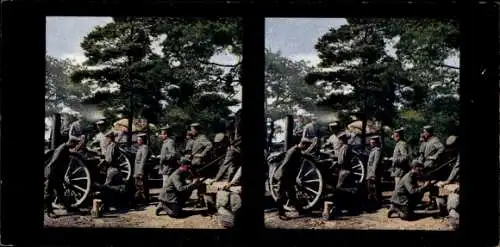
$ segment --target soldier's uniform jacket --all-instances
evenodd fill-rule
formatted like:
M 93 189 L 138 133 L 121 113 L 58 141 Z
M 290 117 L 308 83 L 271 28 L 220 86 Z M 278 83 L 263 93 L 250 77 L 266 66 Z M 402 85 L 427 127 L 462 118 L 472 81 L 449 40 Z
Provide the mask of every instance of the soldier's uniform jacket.
M 366 178 L 375 180 L 378 179 L 380 163 L 381 161 L 381 148 L 376 146 L 371 149 L 368 160 L 367 165 L 367 173 Z
M 425 142 L 424 147 L 419 150 L 423 151 L 420 155 L 420 161 L 423 163 L 426 168 L 435 166 L 435 161 L 436 161 L 444 150 L 444 146 L 437 137 L 433 136 L 430 139 Z
M 99 132 L 95 137 L 95 141 L 100 143 L 99 144 L 101 154 L 104 154 L 106 150 L 106 148 L 109 143 L 108 139 L 105 137 L 105 133 L 107 133 L 107 131 L 103 132 Z
M 319 137 L 319 131 L 318 127 L 314 124 L 312 123 L 308 123 L 304 128 L 302 135 L 302 138 L 311 139 Z
M 353 156 L 353 155 L 349 147 L 349 145 L 343 144 L 335 151 L 337 156 L 337 162 L 340 168 L 343 169 L 347 170 L 351 170 L 351 160 Z
M 416 176 L 414 172 L 410 171 L 404 175 L 396 186 L 391 199 L 392 202 L 398 205 L 405 206 L 412 200 L 417 200 L 422 192 L 424 192 L 425 187 L 421 186 L 421 187 L 418 186 Z
M 164 202 L 169 203 L 174 203 L 181 204 L 185 203 L 191 194 L 192 191 L 196 188 L 196 184 L 188 184 L 186 180 L 189 173 L 181 170 L 177 169 L 167 178 L 166 186 L 162 189 L 162 193 L 160 193 L 159 199 Z
M 74 137 L 80 138 L 81 135 L 83 135 L 83 129 L 81 125 L 81 121 L 79 120 L 70 124 L 69 133 L 69 137 L 73 136 Z
M 239 154 L 237 149 L 231 146 L 227 149 L 227 151 L 226 156 L 223 163 L 219 168 L 218 172 L 213 180 L 218 181 L 229 181 L 237 171 L 239 162 L 238 157 L 239 159 Z
M 140 145 L 137 151 L 134 164 L 134 177 L 137 177 L 145 174 L 145 166 L 150 154 L 148 145 L 143 144 L 141 145 Z
M 173 167 L 169 164 L 175 160 L 176 156 L 175 143 L 173 139 L 169 138 L 168 138 L 163 141 L 163 142 L 160 153 L 160 168 L 159 172 L 163 175 L 167 175 L 173 172 L 173 170 L 177 167 Z
M 399 140 L 395 145 L 392 157 L 392 166 L 393 168 L 391 176 L 395 177 L 402 177 L 409 169 L 409 153 L 408 146 L 406 142 L 402 140 Z
M 212 142 L 205 136 L 205 135 L 201 134 L 197 136 L 196 136 L 193 142 L 193 146 L 192 151 L 191 153 L 193 157 L 191 162 L 194 166 L 202 164 L 208 154 L 211 150 L 213 146 Z
M 296 122 L 295 125 L 293 132 L 293 135 L 296 136 L 302 136 L 304 131 L 304 123 L 300 122 Z
M 336 134 L 332 134 L 327 140 L 326 142 L 327 144 L 331 144 L 334 150 L 335 150 L 339 149 L 341 144 L 340 145 L 340 141 Z

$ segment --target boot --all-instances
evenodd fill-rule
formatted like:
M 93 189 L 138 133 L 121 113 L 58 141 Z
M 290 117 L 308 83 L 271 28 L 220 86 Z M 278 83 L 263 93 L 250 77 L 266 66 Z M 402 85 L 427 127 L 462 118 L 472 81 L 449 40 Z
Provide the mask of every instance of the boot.
M 155 215 L 158 216 L 159 216 L 162 211 L 166 211 L 166 206 L 163 204 L 164 203 L 160 201 L 157 206 L 155 210 Z
M 398 212 L 398 210 L 392 205 L 391 205 L 387 213 L 387 218 L 392 218 L 393 213 L 394 214 L 397 214 Z

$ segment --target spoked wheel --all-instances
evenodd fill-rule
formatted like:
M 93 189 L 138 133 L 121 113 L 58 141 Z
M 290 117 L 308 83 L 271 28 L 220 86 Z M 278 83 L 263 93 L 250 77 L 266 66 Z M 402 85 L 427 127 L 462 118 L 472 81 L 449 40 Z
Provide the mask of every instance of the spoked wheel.
M 125 182 L 129 181 L 132 175 L 132 166 L 130 161 L 126 155 L 122 152 L 121 151 L 119 158 L 118 156 L 118 161 L 120 173 L 123 178 Z
M 352 170 L 351 170 L 355 180 L 358 184 L 363 182 L 365 177 L 365 167 L 362 161 L 357 157 L 353 157 L 351 161 L 352 166 Z M 337 182 L 340 170 L 338 163 L 334 163 L 332 169 L 332 174 L 334 178 L 333 183 L 334 181 L 334 187 L 337 183 Z
M 81 205 L 87 199 L 90 192 L 91 184 L 91 178 L 89 169 L 88 169 L 80 158 L 76 156 L 71 154 L 69 163 L 64 176 L 63 185 L 64 191 L 64 195 L 57 195 L 53 203 L 53 207 L 58 208 L 62 207 L 62 200 L 61 196 L 66 197 L 71 207 L 77 207 Z M 45 164 L 48 164 L 49 159 Z
M 323 191 L 323 179 L 320 170 L 316 166 L 313 161 L 307 159 L 303 159 L 300 169 L 296 178 L 296 184 L 295 188 L 297 197 L 304 205 L 303 209 L 306 210 L 314 207 L 319 200 Z M 277 201 L 278 195 L 278 190 L 279 182 L 274 177 L 274 173 L 277 169 L 272 169 L 269 179 L 269 183 L 272 197 Z M 296 209 L 290 204 L 290 200 L 288 200 L 284 207 L 287 211 L 293 211 Z

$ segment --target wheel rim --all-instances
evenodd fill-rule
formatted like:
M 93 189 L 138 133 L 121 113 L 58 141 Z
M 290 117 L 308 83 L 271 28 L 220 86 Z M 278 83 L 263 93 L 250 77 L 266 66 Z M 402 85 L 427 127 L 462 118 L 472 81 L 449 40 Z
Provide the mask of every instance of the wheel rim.
M 309 209 L 313 207 L 319 200 L 323 191 L 323 179 L 320 171 L 312 161 L 308 159 L 304 159 L 302 163 L 296 178 L 296 182 L 297 182 L 295 187 L 298 199 L 303 202 L 305 202 L 303 209 Z M 269 182 L 272 198 L 277 201 L 278 195 L 278 191 L 279 181 L 274 178 L 274 173 L 278 168 L 273 168 L 270 174 Z M 290 200 L 288 200 L 284 206 L 285 209 L 289 211 L 293 211 L 296 209 L 290 204 Z
M 358 157 L 354 157 L 351 161 L 352 166 L 351 171 L 352 171 L 352 175 L 355 176 L 355 180 L 357 183 L 361 183 L 364 181 L 365 175 L 365 168 L 363 163 Z M 337 183 L 338 177 L 340 170 L 338 163 L 335 163 L 332 169 L 332 174 L 335 179 L 334 182 L 335 185 Z
M 131 164 L 129 160 L 123 152 L 121 152 L 119 157 L 118 160 L 120 173 L 124 180 L 125 181 L 129 181 L 132 174 L 132 168 Z
M 69 164 L 64 177 L 64 182 L 63 186 L 65 195 L 67 195 L 70 203 L 71 207 L 77 207 L 81 205 L 87 198 L 89 194 L 91 185 L 90 172 L 81 159 L 75 156 L 71 155 Z M 53 203 L 53 206 L 59 208 L 61 207 L 61 201 L 60 195 L 57 195 Z

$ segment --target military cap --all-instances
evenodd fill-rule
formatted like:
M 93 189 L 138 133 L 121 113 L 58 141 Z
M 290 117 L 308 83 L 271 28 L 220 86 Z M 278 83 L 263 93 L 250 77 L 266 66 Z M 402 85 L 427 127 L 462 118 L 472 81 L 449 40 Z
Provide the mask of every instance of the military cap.
M 161 127 L 160 130 L 166 130 L 170 129 L 170 127 L 167 123 L 166 125 Z
M 225 136 L 224 133 L 220 133 L 216 134 L 216 135 L 214 139 L 214 142 L 217 143 L 223 141 Z
M 375 135 L 374 136 L 370 136 L 369 138 L 370 140 L 374 140 L 379 141 L 380 137 L 381 136 Z
M 111 137 L 111 138 L 115 137 L 115 135 L 114 131 L 110 131 L 106 133 L 105 136 L 106 137 Z
M 81 140 L 81 139 L 75 136 L 70 136 L 68 140 L 68 142 L 80 142 Z
M 105 121 L 104 120 L 100 120 L 95 123 L 98 125 L 105 124 Z
M 139 133 L 135 136 L 143 138 L 147 136 L 147 134 L 145 133 Z
M 422 162 L 421 163 L 418 159 L 414 159 L 411 163 L 411 166 L 412 168 L 417 167 L 422 167 L 424 166 Z
M 395 133 L 401 134 L 402 133 L 405 131 L 405 128 L 401 127 L 402 128 L 399 128 L 393 131 Z
M 189 126 L 192 127 L 200 127 L 200 124 L 198 123 L 193 123 Z
M 455 143 L 457 138 L 457 136 L 452 135 L 448 137 L 446 141 L 446 145 L 450 146 L 451 145 Z
M 311 120 L 318 120 L 318 117 L 314 116 L 313 117 L 312 115 Z
M 433 126 L 429 125 L 427 125 L 422 128 L 422 129 L 428 132 L 432 132 L 433 130 Z
M 329 124 L 330 127 L 335 127 L 339 126 L 339 122 L 338 121 L 335 121 L 330 123 Z

